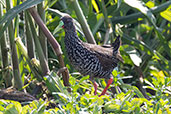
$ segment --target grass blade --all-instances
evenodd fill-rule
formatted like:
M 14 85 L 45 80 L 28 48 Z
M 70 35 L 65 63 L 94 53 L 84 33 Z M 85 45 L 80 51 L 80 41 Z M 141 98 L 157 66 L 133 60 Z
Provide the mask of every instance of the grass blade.
M 18 5 L 15 7 L 11 9 L 2 17 L 0 21 L 0 25 L 3 25 L 1 24 L 5 23 L 4 27 L 3 27 L 1 31 L 0 29 L 0 33 L 3 33 L 6 29 L 10 23 L 13 18 L 17 16 L 16 15 L 22 11 L 34 6 L 35 5 L 36 5 L 42 2 L 44 0 L 28 0 L 22 3 L 23 4 Z M 0 38 L 1 38 L 3 34 L 0 34 Z

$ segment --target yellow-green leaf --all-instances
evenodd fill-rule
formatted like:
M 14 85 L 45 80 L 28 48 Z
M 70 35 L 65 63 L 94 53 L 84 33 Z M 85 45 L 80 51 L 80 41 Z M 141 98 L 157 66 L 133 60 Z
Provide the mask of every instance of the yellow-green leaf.
M 149 1 L 146 3 L 146 7 L 147 5 L 150 9 L 151 8 L 155 6 L 155 3 L 151 1 Z
M 166 10 L 160 13 L 161 16 L 167 20 L 171 22 L 171 4 Z
M 97 13 L 99 13 L 99 10 L 98 5 L 97 5 L 95 0 L 92 0 L 92 4 Z

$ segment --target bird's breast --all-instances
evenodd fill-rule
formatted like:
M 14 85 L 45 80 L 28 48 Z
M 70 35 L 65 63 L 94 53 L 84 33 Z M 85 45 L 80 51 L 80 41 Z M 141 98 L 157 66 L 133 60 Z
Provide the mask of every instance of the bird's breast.
M 73 65 L 75 69 L 79 71 L 81 74 L 86 75 L 92 75 L 90 74 L 98 72 L 99 69 L 100 71 L 100 65 L 99 61 L 93 53 L 88 50 L 83 46 L 79 43 L 77 44 L 73 44 L 72 46 L 72 43 L 68 44 L 67 42 L 65 45 L 67 54 L 71 64 Z

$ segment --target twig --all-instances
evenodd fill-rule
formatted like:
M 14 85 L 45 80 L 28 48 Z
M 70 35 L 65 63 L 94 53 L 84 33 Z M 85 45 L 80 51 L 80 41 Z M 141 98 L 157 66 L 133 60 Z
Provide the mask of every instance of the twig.
M 62 52 L 61 48 L 59 44 L 55 39 L 51 33 L 43 22 L 39 15 L 34 7 L 29 9 L 28 9 L 30 13 L 33 17 L 36 22 L 39 26 L 43 32 L 44 34 L 47 38 L 49 42 L 54 50 L 56 55 L 58 56 L 59 62 L 61 68 L 65 67 L 64 61 L 62 56 Z M 62 73 L 62 75 L 64 83 L 65 86 L 69 86 L 70 85 L 69 82 L 69 74 L 68 70 L 69 69 L 65 70 L 66 71 Z
M 66 70 L 67 70 L 67 67 L 62 67 L 64 68 L 60 68 L 57 73 L 57 75 L 59 75 Z

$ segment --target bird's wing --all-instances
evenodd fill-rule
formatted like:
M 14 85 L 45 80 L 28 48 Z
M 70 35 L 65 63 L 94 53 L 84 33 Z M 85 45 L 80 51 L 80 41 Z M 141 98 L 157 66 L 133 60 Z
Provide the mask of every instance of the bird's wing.
M 118 59 L 120 60 L 119 55 L 113 55 L 113 48 L 111 47 L 112 48 L 107 47 L 107 48 L 97 45 L 87 43 L 83 43 L 83 44 L 85 47 L 96 55 L 104 69 L 105 70 L 114 69 L 112 68 L 116 67 Z

